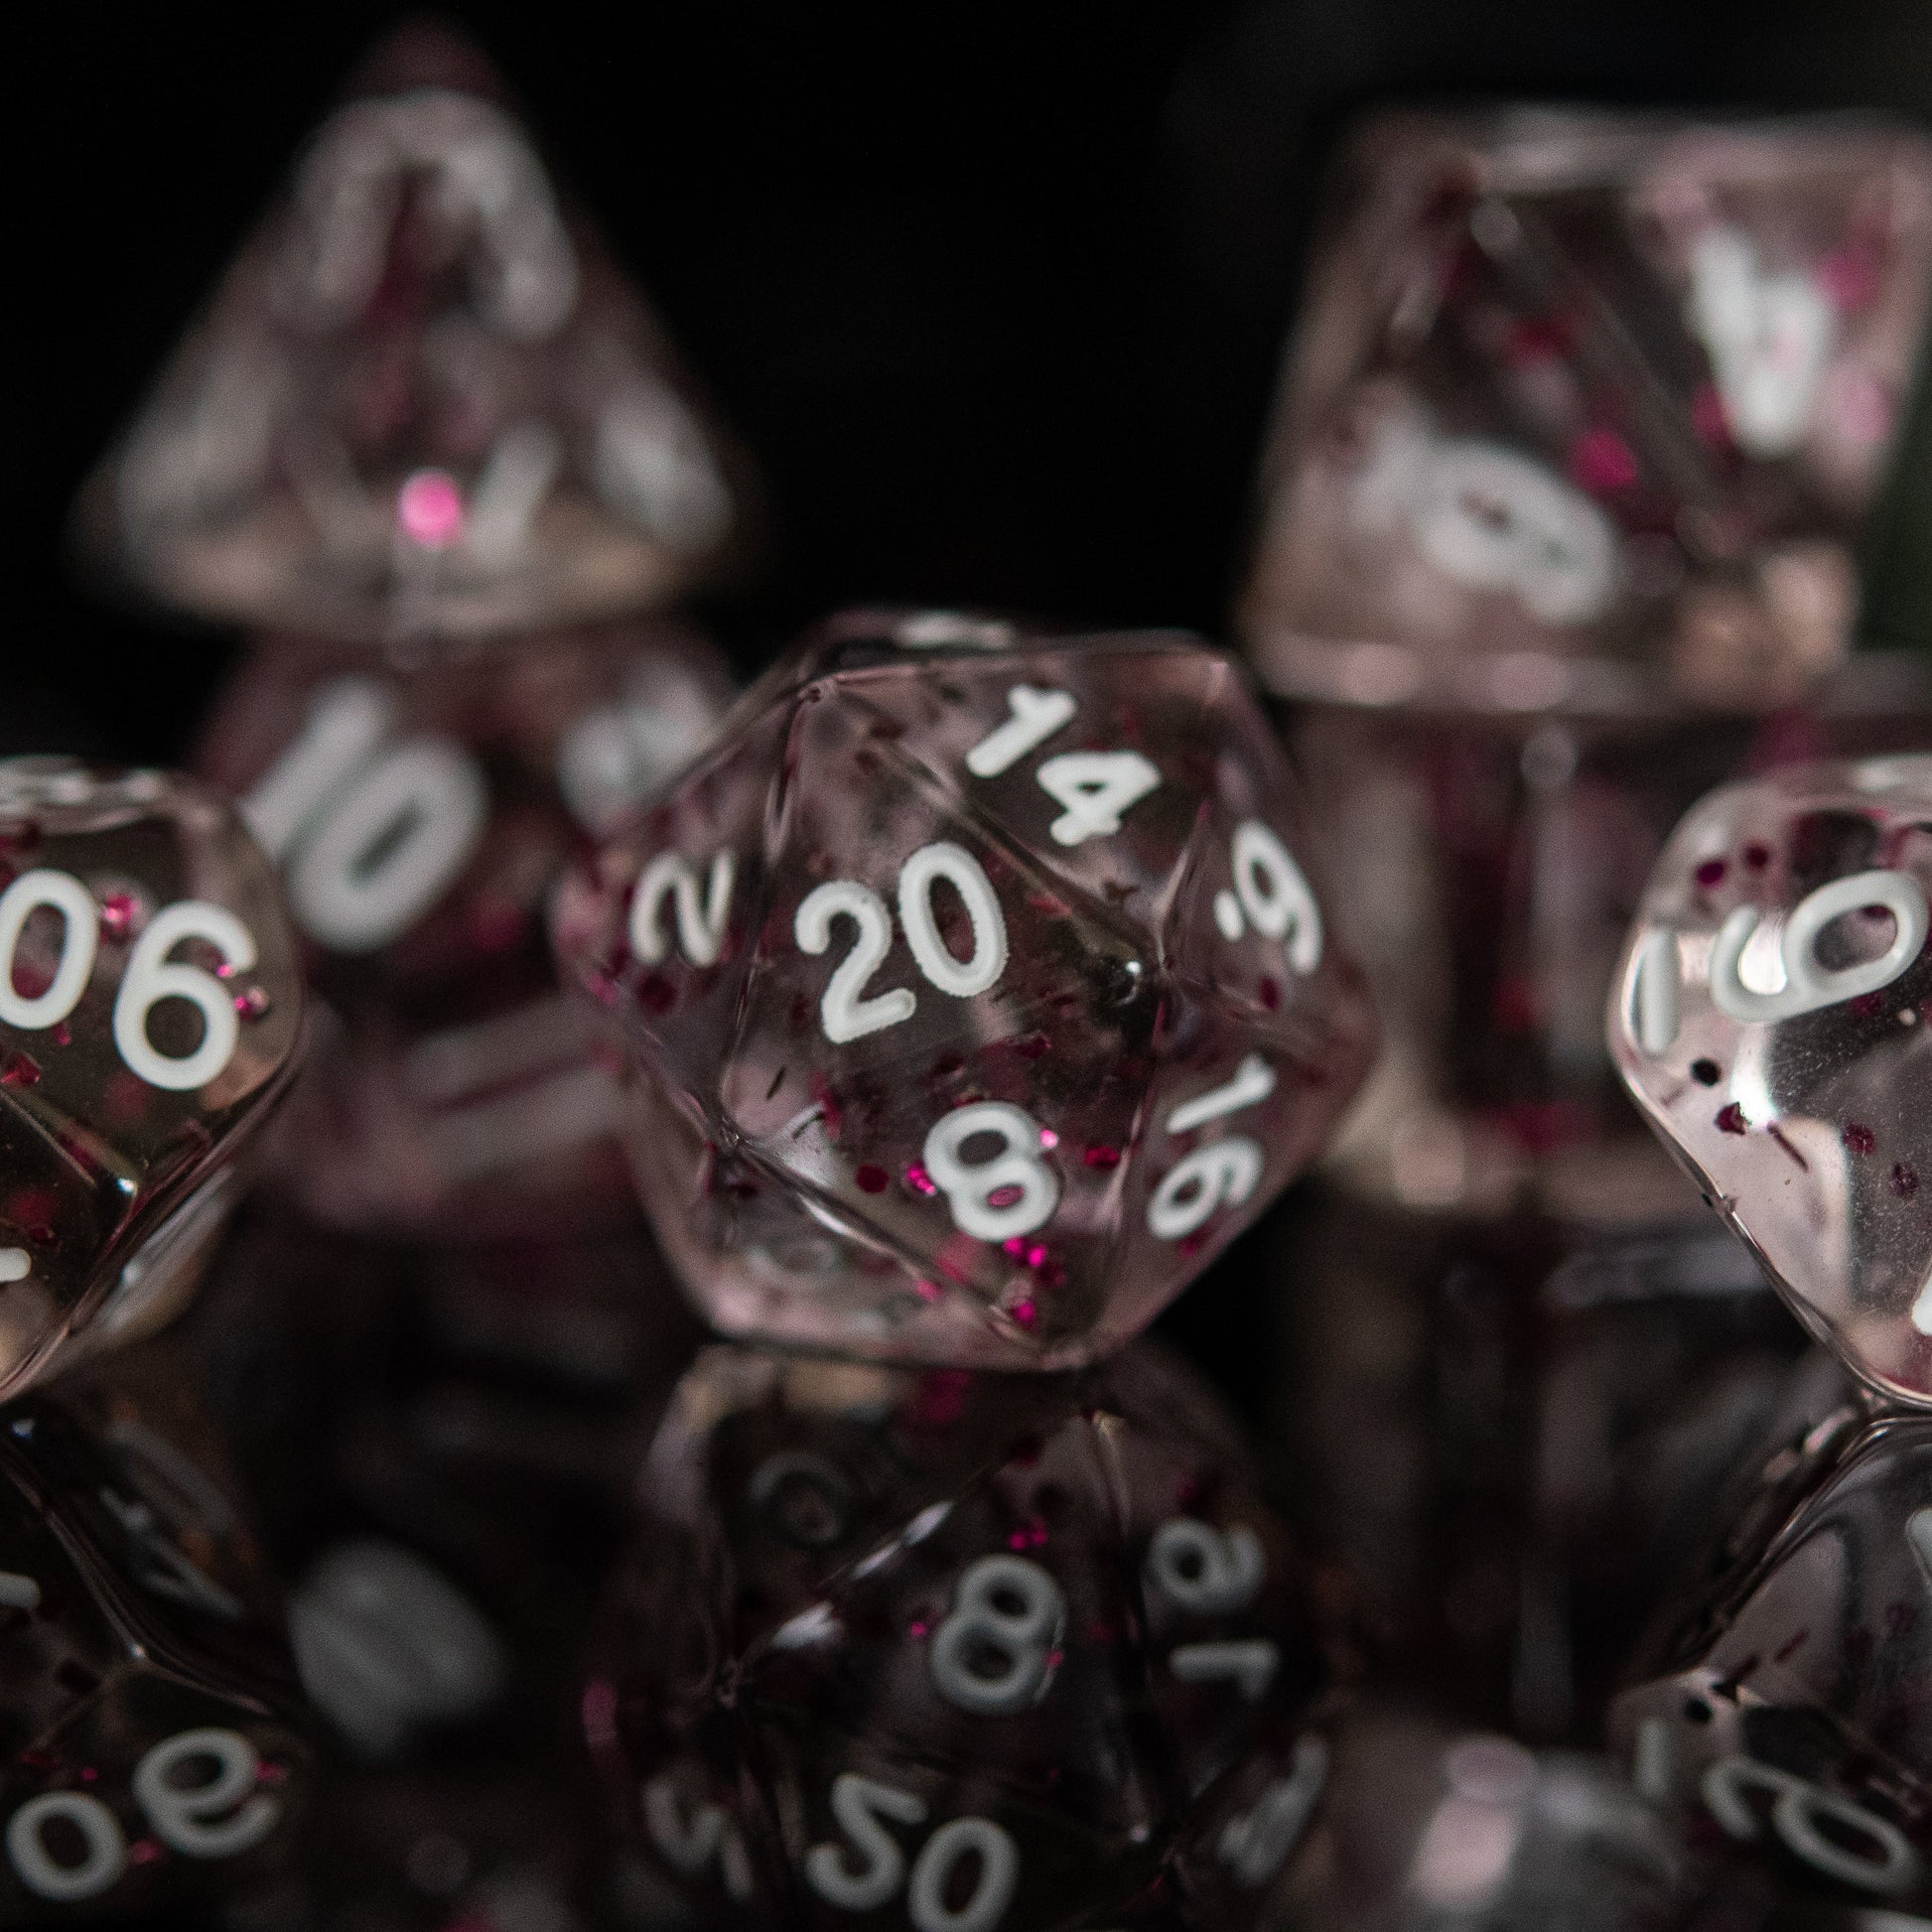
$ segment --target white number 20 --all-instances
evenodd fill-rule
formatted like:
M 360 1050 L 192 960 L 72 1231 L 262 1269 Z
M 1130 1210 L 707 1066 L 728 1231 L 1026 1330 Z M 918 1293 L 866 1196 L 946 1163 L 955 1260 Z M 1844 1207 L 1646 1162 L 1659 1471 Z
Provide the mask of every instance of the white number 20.
M 156 1838 L 183 1857 L 207 1860 L 235 1857 L 264 1841 L 282 1815 L 279 1800 L 256 1787 L 260 1761 L 250 1741 L 231 1729 L 208 1727 L 180 1732 L 152 1746 L 137 1763 L 132 1778 L 133 1794 Z M 127 1844 L 117 1817 L 101 1799 L 85 1791 L 56 1789 L 29 1800 L 14 1812 L 5 1831 L 6 1854 L 22 1884 L 36 1895 L 59 1903 L 98 1897 L 115 1883 L 127 1864 Z M 47 1843 L 46 1828 L 57 1819 L 68 1825 L 86 1848 L 77 1863 L 59 1861 Z M 183 1787 L 174 1780 L 185 1766 L 211 1762 L 214 1775 L 198 1784 Z
M 830 1808 L 851 1847 L 823 1843 L 808 1850 L 804 1866 L 805 1881 L 812 1891 L 835 1909 L 854 1912 L 877 1911 L 906 1882 L 907 1914 L 915 1932 L 994 1932 L 1012 1900 L 1020 1879 L 1020 1854 L 1013 1837 L 993 1819 L 961 1816 L 937 1827 L 907 1870 L 904 1854 L 883 1821 L 911 1825 L 924 1822 L 927 1806 L 917 1795 L 853 1773 L 843 1773 L 833 1781 Z M 978 1863 L 971 1888 L 957 1903 L 956 1873 L 969 1857 Z
M 238 1022 L 231 992 L 208 971 L 168 957 L 181 942 L 195 938 L 215 947 L 229 967 L 240 972 L 255 965 L 258 950 L 250 930 L 233 912 L 211 902 L 192 899 L 174 902 L 154 914 L 132 949 L 113 1007 L 112 1032 L 123 1062 L 147 1084 L 172 1091 L 199 1088 L 220 1075 L 238 1044 Z M 42 869 L 22 874 L 0 896 L 0 1022 L 25 1031 L 42 1031 L 64 1022 L 75 1009 L 90 979 L 97 954 L 99 908 L 85 886 L 69 874 Z M 21 933 L 33 911 L 44 908 L 60 913 L 64 926 L 59 962 L 50 984 L 38 994 L 22 995 L 13 982 Z M 154 1047 L 147 1031 L 151 1010 L 167 999 L 182 999 L 198 1009 L 204 1023 L 201 1043 L 184 1055 L 166 1054 Z

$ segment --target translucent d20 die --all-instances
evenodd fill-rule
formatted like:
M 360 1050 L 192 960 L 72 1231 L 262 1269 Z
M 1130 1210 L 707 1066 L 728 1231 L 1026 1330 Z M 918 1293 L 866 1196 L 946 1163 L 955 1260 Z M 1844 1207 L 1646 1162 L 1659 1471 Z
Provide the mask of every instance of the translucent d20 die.
M 411 28 L 387 43 L 304 153 L 286 197 L 270 210 L 80 502 L 80 534 L 97 558 L 164 602 L 209 616 L 364 637 L 496 632 L 658 606 L 716 568 L 741 532 L 736 465 L 700 414 L 657 326 L 581 220 L 560 207 L 547 174 L 479 55 L 444 34 Z
M 159 1325 L 187 1297 L 228 1208 L 232 1162 L 293 1075 L 303 1007 L 299 961 L 270 869 L 233 814 L 201 787 L 152 771 L 99 771 L 64 759 L 32 759 L 0 762 L 0 1394 L 15 1393 L 62 1361 Z
M 1800 768 L 1712 794 L 1679 827 L 1659 862 L 1627 945 L 1608 1014 L 1612 1054 L 1652 1125 L 1771 1273 L 1802 1320 L 1866 1379 L 1906 1401 L 1932 1401 L 1932 758 L 1917 756 Z
M 718 654 L 683 628 L 650 623 L 566 632 L 442 652 L 405 670 L 353 647 L 279 638 L 250 658 L 221 700 L 201 752 L 201 769 L 241 801 L 241 815 L 278 866 L 326 1012 L 308 1073 L 270 1150 L 273 1176 L 317 1218 L 340 1224 L 482 1234 L 635 1216 L 617 1142 L 618 1086 L 595 1059 L 588 1016 L 559 992 L 542 921 L 548 895 L 565 862 L 678 769 L 709 738 L 730 687 Z
M 1319 1797 L 1322 1750 L 1304 1727 L 1327 1675 L 1302 1558 L 1257 1498 L 1253 1474 L 1198 1384 L 1143 1346 L 1070 1379 L 906 1371 L 712 1349 L 683 1382 L 639 1487 L 646 1505 L 584 1697 L 587 1730 L 632 1834 L 662 1878 L 707 1923 L 1021 1931 L 1169 1904 L 1188 1923 L 1246 1924 L 1269 1902 Z
M 1720 1894 L 1771 1873 L 1779 1887 L 1802 1897 L 1923 1910 L 1932 1904 L 1932 1422 L 1872 1412 L 1868 1400 L 1839 1410 L 1774 1455 L 1708 1584 L 1668 1620 L 1612 1712 L 1613 1732 L 1629 1756 L 1637 1787 L 1674 1814 L 1689 1843 L 1716 1863 Z
M 559 891 L 554 928 L 566 971 L 618 1020 L 642 1070 L 632 1164 L 669 1255 L 718 1326 L 873 1354 L 980 1365 L 1046 1366 L 1082 1361 L 1134 1333 L 1308 1161 L 1355 1087 L 1372 1046 L 1373 1018 L 1353 965 L 1330 943 L 1306 865 L 1306 834 L 1280 750 L 1231 661 L 1173 633 L 1057 640 L 968 619 L 859 615 L 828 625 L 747 697 L 713 754 Z
M 312 1777 L 280 1603 L 233 1499 L 235 1491 L 177 1355 L 153 1343 L 10 1407 L 0 1428 L 0 1916 L 10 1925 L 90 1922 L 102 1912 L 138 1918 L 244 1886 L 288 1853 Z
M 1786 699 L 1845 648 L 1852 606 L 1851 546 L 1883 477 L 1924 325 L 1932 242 L 1932 147 L 1911 131 L 1838 121 L 1728 126 L 1516 110 L 1481 116 L 1384 118 L 1362 130 L 1337 180 L 1265 472 L 1263 528 L 1241 623 L 1271 685 L 1300 694 L 1380 703 L 1423 697 L 1482 709 L 1630 711 L 1677 699 L 1750 712 Z

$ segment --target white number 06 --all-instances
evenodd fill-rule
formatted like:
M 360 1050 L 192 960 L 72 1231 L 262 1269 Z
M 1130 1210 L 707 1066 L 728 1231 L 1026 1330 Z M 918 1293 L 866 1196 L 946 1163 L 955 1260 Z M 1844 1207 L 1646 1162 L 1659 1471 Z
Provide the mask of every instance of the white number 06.
M 111 1026 L 116 1046 L 127 1067 L 148 1084 L 171 1091 L 199 1088 L 220 1075 L 238 1043 L 238 1023 L 232 995 L 219 979 L 203 968 L 168 958 L 176 946 L 194 938 L 213 946 L 231 970 L 244 971 L 255 965 L 258 948 L 250 931 L 234 913 L 210 902 L 191 899 L 170 904 L 154 914 L 132 949 L 114 1004 Z M 62 1023 L 73 1012 L 88 984 L 97 954 L 99 908 L 85 885 L 68 873 L 35 869 L 17 878 L 0 897 L 0 1022 L 25 1031 L 42 1031 Z M 23 929 L 33 912 L 44 907 L 60 913 L 64 925 L 59 963 L 48 986 L 36 995 L 23 995 L 13 983 L 16 956 Z M 154 1046 L 147 1032 L 151 1010 L 167 999 L 182 999 L 197 1009 L 204 1023 L 201 1043 L 184 1055 L 163 1053 Z

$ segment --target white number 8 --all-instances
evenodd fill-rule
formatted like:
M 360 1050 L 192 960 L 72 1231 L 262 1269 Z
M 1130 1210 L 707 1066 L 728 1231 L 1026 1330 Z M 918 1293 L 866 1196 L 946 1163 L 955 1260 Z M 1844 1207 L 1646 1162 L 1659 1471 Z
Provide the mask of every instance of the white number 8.
M 976 1715 L 1013 1715 L 1038 1702 L 1052 1682 L 1055 1654 L 1063 1636 L 1065 1604 L 1058 1583 L 1039 1565 L 1016 1556 L 994 1555 L 975 1561 L 961 1576 L 952 1610 L 935 1631 L 929 1658 L 930 1674 L 941 1695 L 956 1707 Z
M 1006 1103 L 982 1102 L 955 1109 L 935 1123 L 923 1143 L 922 1162 L 930 1178 L 948 1197 L 955 1225 L 972 1238 L 996 1243 L 1031 1232 L 1049 1219 L 1058 1201 L 1059 1181 L 1038 1156 L 1040 1126 L 1022 1110 Z M 980 1135 L 996 1136 L 1005 1144 L 991 1160 L 968 1165 L 961 1156 L 965 1144 Z M 1017 1189 L 1016 1199 L 996 1206 L 990 1197 L 1008 1188 Z

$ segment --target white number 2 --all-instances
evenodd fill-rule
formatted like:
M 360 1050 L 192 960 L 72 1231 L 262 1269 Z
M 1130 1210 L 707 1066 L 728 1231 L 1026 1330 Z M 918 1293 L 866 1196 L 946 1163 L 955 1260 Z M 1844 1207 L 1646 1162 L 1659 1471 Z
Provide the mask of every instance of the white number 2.
M 633 952 L 645 965 L 659 965 L 667 955 L 668 945 L 659 923 L 663 900 L 669 896 L 674 901 L 678 944 L 692 964 L 704 968 L 716 963 L 721 953 L 735 877 L 735 862 L 732 853 L 723 850 L 712 858 L 702 898 L 696 873 L 681 855 L 670 852 L 657 854 L 643 867 L 635 886 L 628 919 L 628 934 Z
M 243 972 L 255 964 L 258 950 L 251 932 L 235 914 L 210 902 L 191 899 L 174 902 L 155 913 L 132 949 L 111 1014 L 113 1037 L 124 1063 L 142 1080 L 158 1088 L 180 1091 L 201 1087 L 220 1075 L 235 1051 L 240 1031 L 231 991 L 206 969 L 167 957 L 184 940 L 197 939 L 212 945 L 230 968 Z M 97 955 L 99 907 L 85 886 L 69 874 L 38 869 L 18 877 L 0 897 L 0 1021 L 27 1032 L 55 1027 L 71 1014 L 85 990 Z M 50 984 L 37 995 L 23 996 L 14 985 L 16 954 L 27 918 L 40 907 L 60 912 L 64 926 L 60 959 Z M 182 1056 L 160 1052 L 148 1036 L 151 1010 L 167 999 L 182 999 L 198 1009 L 204 1023 L 201 1043 Z
M 257 1788 L 259 1758 L 250 1741 L 232 1729 L 206 1727 L 178 1733 L 152 1746 L 135 1765 L 132 1792 L 156 1837 L 182 1857 L 212 1860 L 238 1856 L 265 1840 L 282 1816 L 279 1799 Z M 59 1903 L 97 1897 L 115 1883 L 126 1866 L 127 1845 L 116 1815 L 96 1795 L 77 1791 L 51 1791 L 30 1800 L 14 1812 L 4 1833 L 8 1858 L 23 1885 L 37 1895 Z M 47 1844 L 46 1827 L 57 1818 L 69 1826 L 84 1843 L 84 1853 L 76 1864 L 58 1860 Z M 182 1768 L 211 1761 L 215 1774 L 198 1784 L 183 1786 L 175 1781 Z
M 1020 1876 L 1020 1853 L 1011 1835 L 992 1819 L 973 1816 L 954 1819 L 936 1828 L 912 1863 L 907 1888 L 907 1915 L 915 1932 L 994 1932 L 1016 1893 Z M 835 1909 L 856 1912 L 877 1910 L 893 1897 L 906 1877 L 905 1855 L 882 1821 L 912 1825 L 923 1823 L 928 1808 L 917 1795 L 854 1773 L 843 1773 L 834 1780 L 829 1802 L 834 1817 L 861 1862 L 854 1866 L 847 1848 L 827 1842 L 809 1849 L 803 1874 L 810 1889 Z M 978 1859 L 971 1889 L 958 1904 L 950 1903 L 959 1866 L 968 1857 Z

